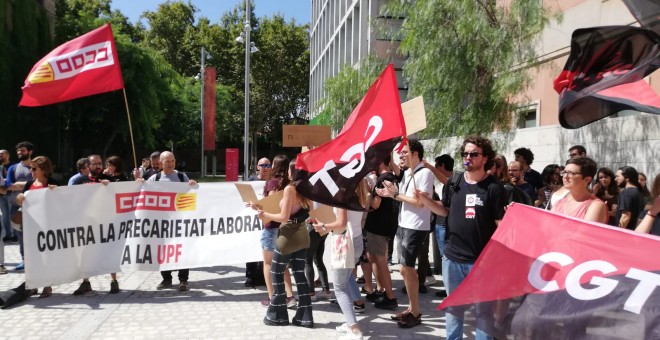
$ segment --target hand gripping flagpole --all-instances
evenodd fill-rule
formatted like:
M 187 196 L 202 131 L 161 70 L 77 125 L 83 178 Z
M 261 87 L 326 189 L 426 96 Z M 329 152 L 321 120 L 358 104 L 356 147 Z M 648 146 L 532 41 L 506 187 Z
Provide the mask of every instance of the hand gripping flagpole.
M 133 155 L 134 165 L 134 169 L 138 169 L 135 147 L 133 134 L 131 120 L 130 112 L 128 104 L 126 92 L 125 88 L 126 87 L 122 88 L 125 101 L 126 110 L 128 119 L 129 130 L 131 141 Z

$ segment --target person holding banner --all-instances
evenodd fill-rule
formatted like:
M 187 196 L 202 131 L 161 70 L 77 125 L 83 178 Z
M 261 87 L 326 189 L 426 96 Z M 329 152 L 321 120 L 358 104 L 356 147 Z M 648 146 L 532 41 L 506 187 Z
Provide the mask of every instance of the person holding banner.
M 264 321 L 267 326 L 284 326 L 289 324 L 287 309 L 286 293 L 284 285 L 284 275 L 288 264 L 292 268 L 297 287 L 299 302 L 296 313 L 291 322 L 293 325 L 309 328 L 314 326 L 311 301 L 308 284 L 305 274 L 306 255 L 310 242 L 306 226 L 306 221 L 309 216 L 311 201 L 299 194 L 291 180 L 295 162 L 291 163 L 285 155 L 279 155 L 274 158 L 274 172 L 280 164 L 286 164 L 288 168 L 288 176 L 282 179 L 282 183 L 287 183 L 283 190 L 283 197 L 280 203 L 280 213 L 267 213 L 257 204 L 250 201 L 247 205 L 258 212 L 258 217 L 262 220 L 266 219 L 280 223 L 271 265 L 272 283 L 274 290 Z
M 18 194 L 16 198 L 16 202 L 21 207 L 25 199 L 25 192 L 29 190 L 34 190 L 48 187 L 50 190 L 58 186 L 57 182 L 51 178 L 52 172 L 52 163 L 46 156 L 38 156 L 32 160 L 30 169 L 33 179 L 27 181 L 24 187 L 23 192 Z M 43 288 L 40 298 L 46 298 L 52 295 L 52 288 L 49 286 Z
M 159 160 L 162 171 L 153 174 L 147 181 L 176 182 L 186 182 L 190 185 L 193 186 L 197 185 L 197 181 L 188 178 L 188 177 L 185 173 L 175 170 L 176 162 L 173 152 L 165 151 L 160 154 Z M 180 269 L 178 272 L 178 277 L 180 282 L 179 287 L 179 291 L 189 291 L 189 286 L 188 282 L 189 274 L 189 269 Z M 172 270 L 167 271 L 161 271 L 161 275 L 163 279 L 157 287 L 158 291 L 172 286 Z M 158 167 L 158 162 L 156 162 L 155 167 Z M 138 181 L 143 180 L 145 179 L 138 179 Z

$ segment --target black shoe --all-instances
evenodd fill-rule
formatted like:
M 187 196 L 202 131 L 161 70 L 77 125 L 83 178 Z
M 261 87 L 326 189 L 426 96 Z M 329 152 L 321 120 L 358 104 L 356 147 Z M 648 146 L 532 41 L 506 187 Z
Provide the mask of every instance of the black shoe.
M 91 284 L 89 281 L 83 281 L 80 285 L 78 289 L 75 291 L 74 291 L 73 295 L 82 295 L 88 293 L 92 291 Z
M 420 285 L 419 288 L 419 293 L 425 294 L 428 293 L 428 288 L 424 285 Z
M 172 281 L 170 280 L 163 280 L 156 288 L 157 290 L 161 290 L 166 288 L 170 288 L 172 285 Z
M 293 318 L 291 322 L 291 324 L 292 324 L 296 326 L 308 328 L 313 328 L 314 326 L 314 325 L 313 321 L 309 322 L 303 322 L 294 318 Z
M 387 309 L 392 310 L 398 308 L 398 303 L 396 298 L 390 299 L 389 299 L 385 294 L 382 299 L 374 304 L 374 307 L 378 309 Z
M 18 237 L 15 235 L 11 237 L 10 242 L 11 243 L 18 243 Z
M 370 302 L 376 302 L 382 299 L 385 295 L 385 293 L 383 292 L 375 291 L 369 294 L 366 294 L 366 300 Z
M 354 303 L 353 308 L 355 313 L 364 313 L 366 309 L 366 305 L 367 304 L 363 303 L 360 305 L 355 302 Z
M 247 287 L 249 287 L 254 288 L 254 284 L 252 279 L 251 278 L 247 278 L 245 282 L 244 281 L 244 286 Z
M 270 320 L 266 318 L 264 318 L 263 321 L 265 325 L 272 326 L 285 326 L 289 325 L 289 321 L 288 320 L 276 321 Z
M 435 293 L 436 297 L 445 298 L 447 297 L 447 292 L 444 290 L 440 290 L 442 291 L 439 291 Z
M 119 293 L 119 285 L 117 280 L 112 280 L 111 283 L 111 288 L 109 293 L 111 294 L 115 294 Z

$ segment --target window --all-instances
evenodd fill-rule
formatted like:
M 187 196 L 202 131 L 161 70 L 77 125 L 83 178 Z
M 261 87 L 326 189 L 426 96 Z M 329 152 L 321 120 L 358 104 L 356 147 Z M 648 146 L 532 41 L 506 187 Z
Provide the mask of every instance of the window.
M 538 111 L 539 105 L 537 101 L 536 103 L 520 107 L 517 111 L 517 128 L 521 129 L 525 128 L 538 127 Z

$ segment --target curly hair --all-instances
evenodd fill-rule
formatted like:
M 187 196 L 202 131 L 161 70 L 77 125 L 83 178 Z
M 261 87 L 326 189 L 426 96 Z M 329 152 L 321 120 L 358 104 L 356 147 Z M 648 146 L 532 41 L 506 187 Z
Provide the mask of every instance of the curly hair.
M 493 148 L 490 140 L 486 138 L 476 135 L 472 135 L 465 138 L 460 149 L 461 154 L 465 150 L 465 146 L 469 143 L 473 144 L 482 149 L 483 156 L 488 158 L 484 166 L 484 169 L 489 169 L 492 167 L 496 152 Z
M 519 155 L 524 159 L 528 166 L 529 166 L 533 163 L 534 159 L 534 155 L 530 149 L 522 147 L 523 148 L 519 148 L 514 151 L 514 155 L 518 156 Z

